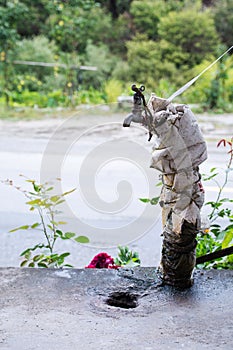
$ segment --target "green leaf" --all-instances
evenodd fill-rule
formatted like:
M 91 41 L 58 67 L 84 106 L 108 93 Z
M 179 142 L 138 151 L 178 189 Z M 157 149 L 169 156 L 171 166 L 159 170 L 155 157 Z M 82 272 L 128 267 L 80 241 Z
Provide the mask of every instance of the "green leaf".
M 203 181 L 207 181 L 212 179 L 218 175 L 217 173 L 211 175 L 210 176 L 204 177 L 203 176 Z
M 33 196 L 40 196 L 40 194 L 34 192 L 30 192 L 30 190 L 28 193 Z
M 59 259 L 63 258 L 61 259 L 65 260 L 63 259 L 71 254 L 68 252 L 64 252 L 66 253 L 62 253 L 59 257 Z
M 31 248 L 28 248 L 21 253 L 20 256 L 24 256 L 26 254 L 31 252 L 32 251 L 37 250 L 35 249 L 40 249 L 45 247 L 48 248 L 48 246 L 46 246 L 42 243 L 38 244 Z
M 47 264 L 44 262 L 38 262 L 38 267 L 44 268 L 48 268 Z
M 58 200 L 60 201 L 56 202 L 56 205 L 58 205 L 66 201 L 64 200 Z
M 214 202 L 213 201 L 205 203 L 205 205 L 209 205 L 213 208 L 219 209 L 218 208 L 223 205 L 223 203 L 218 202 Z
M 50 221 L 53 225 L 57 226 L 58 224 L 59 223 L 52 220 Z
M 67 240 L 68 239 L 75 237 L 76 234 L 71 232 L 66 232 L 64 236 Z
M 68 223 L 64 221 L 58 221 L 58 225 L 64 225 Z
M 230 202 L 233 201 L 228 198 L 223 198 L 218 201 L 220 202 Z
M 9 231 L 10 233 L 20 230 L 26 230 L 31 226 L 27 225 L 23 225 L 25 226 L 21 226 L 17 228 L 13 229 Z
M 23 267 L 27 265 L 28 260 L 23 260 L 20 265 L 20 267 Z
M 144 203 L 149 203 L 150 201 L 150 199 L 148 198 L 139 198 L 140 201 Z
M 71 190 L 63 193 L 62 196 L 66 196 L 66 195 L 71 193 L 75 191 L 77 189 L 75 188 Z
M 32 262 L 27 266 L 30 267 L 34 268 L 35 266 L 35 264 L 36 263 Z
M 41 205 L 42 202 L 41 199 L 37 199 L 27 202 L 26 203 L 26 204 L 34 206 L 32 205 Z
M 31 251 L 27 251 L 24 255 L 25 259 L 29 260 L 31 256 Z
M 157 205 L 160 199 L 160 197 L 155 197 L 150 200 L 151 205 Z
M 33 257 L 33 261 L 36 262 L 44 258 L 44 257 L 43 253 L 42 255 L 36 255 Z
M 32 230 L 33 229 L 41 225 L 40 223 L 33 223 L 35 224 L 31 225 Z
M 57 195 L 56 195 L 51 197 L 50 196 L 50 200 L 53 202 L 55 202 L 60 201 L 58 200 L 62 197 Z
M 22 256 L 23 256 L 27 253 L 31 251 L 31 248 L 29 248 L 25 250 L 19 255 Z
M 79 236 L 73 239 L 75 240 L 75 241 L 79 243 L 89 243 L 90 241 L 88 237 L 84 236 Z
M 227 261 L 232 264 L 233 264 L 233 254 L 232 254 L 227 257 Z
M 230 229 L 226 231 L 224 238 L 222 242 L 222 249 L 229 247 L 229 246 L 233 239 L 233 228 L 230 228 Z
M 56 259 L 60 256 L 56 253 L 53 253 L 55 254 L 51 254 L 51 255 L 47 257 L 53 259 Z
M 32 182 L 34 190 L 38 193 L 39 191 L 40 193 L 41 187 L 41 185 L 37 185 L 34 181 L 33 184 Z
M 57 229 L 56 232 L 58 236 L 62 238 L 64 235 L 62 231 Z

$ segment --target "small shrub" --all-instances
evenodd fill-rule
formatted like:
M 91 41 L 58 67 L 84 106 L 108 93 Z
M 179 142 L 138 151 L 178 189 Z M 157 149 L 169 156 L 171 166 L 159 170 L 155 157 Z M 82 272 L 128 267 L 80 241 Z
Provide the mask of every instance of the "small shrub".
M 229 159 L 223 174 L 223 181 L 221 185 L 216 179 L 222 169 L 218 168 L 212 168 L 209 175 L 203 175 L 203 181 L 213 181 L 218 188 L 217 198 L 213 201 L 210 201 L 205 204 L 210 207 L 210 212 L 208 216 L 210 223 L 210 228 L 198 234 L 198 244 L 196 249 L 197 257 L 213 252 L 217 250 L 227 248 L 233 245 L 233 213 L 229 206 L 233 204 L 233 199 L 222 197 L 222 194 L 224 189 L 228 183 L 230 174 L 233 170 L 232 166 L 233 162 L 233 137 L 230 141 L 225 139 L 220 140 L 217 146 L 218 147 L 222 145 L 229 148 L 228 155 L 229 153 Z M 225 257 L 220 258 L 213 262 L 207 262 L 200 266 L 206 268 L 214 267 L 215 268 L 233 268 L 233 254 Z M 223 228 L 220 224 L 220 220 L 224 218 L 228 219 L 228 225 Z
M 117 97 L 121 95 L 123 90 L 122 83 L 118 80 L 112 80 L 114 79 L 107 81 L 104 88 L 106 95 L 106 99 L 108 103 L 112 103 L 117 102 Z
M 115 264 L 119 266 L 126 266 L 131 267 L 140 266 L 141 262 L 138 253 L 136 252 L 131 251 L 126 245 L 126 247 L 118 246 L 118 250 L 119 250 L 117 258 L 114 259 Z
M 69 264 L 65 264 L 65 259 L 71 254 L 68 252 L 59 253 L 55 251 L 56 242 L 59 240 L 69 240 L 71 239 L 79 243 L 88 243 L 89 239 L 85 236 L 76 236 L 76 234 L 72 232 L 63 232 L 59 226 L 66 224 L 66 222 L 58 221 L 56 217 L 58 212 L 58 207 L 65 201 L 65 197 L 76 189 L 73 189 L 61 194 L 54 194 L 53 189 L 55 188 L 48 183 L 38 184 L 35 180 L 27 179 L 26 181 L 30 183 L 32 187 L 32 190 L 24 190 L 15 186 L 15 188 L 23 193 L 27 200 L 26 204 L 28 205 L 30 211 L 36 211 L 38 214 L 38 221 L 32 224 L 28 224 L 15 228 L 10 231 L 12 233 L 21 230 L 37 230 L 42 233 L 43 240 L 38 243 L 34 246 L 26 249 L 20 255 L 22 258 L 21 267 L 46 267 L 44 268 L 52 267 L 56 268 L 61 267 L 73 267 Z M 13 186 L 13 181 L 6 181 L 7 184 Z

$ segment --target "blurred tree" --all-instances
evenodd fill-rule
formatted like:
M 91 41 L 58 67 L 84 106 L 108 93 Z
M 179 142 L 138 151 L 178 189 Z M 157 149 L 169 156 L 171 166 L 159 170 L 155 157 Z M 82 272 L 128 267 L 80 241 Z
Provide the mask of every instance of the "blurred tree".
M 108 46 L 112 53 L 113 53 L 119 56 L 119 59 L 124 58 L 126 58 L 126 51 L 127 53 L 126 45 L 126 41 L 130 40 L 133 37 L 134 33 L 133 27 L 132 20 L 131 16 L 126 12 L 125 12 L 116 19 L 116 20 L 109 22 L 110 25 L 108 30 L 105 31 L 105 35 L 103 39 L 103 34 L 99 33 L 99 37 L 98 41 L 99 43 L 103 42 Z
M 187 0 L 176 1 L 174 0 L 135 0 L 131 3 L 130 12 L 133 18 L 133 22 L 135 27 L 135 31 L 141 33 L 145 34 L 149 37 L 147 38 L 155 40 L 158 39 L 158 25 L 160 21 L 161 17 L 165 17 L 170 11 L 178 11 L 182 9 Z
M 162 78 L 171 80 L 175 80 L 174 76 L 175 76 L 176 71 L 174 63 L 165 59 L 162 59 L 162 53 L 157 42 L 150 40 L 143 34 L 139 34 L 132 40 L 127 43 L 128 53 L 129 75 L 127 78 L 132 80 L 136 82 L 143 83 L 149 88 L 155 89 L 156 86 L 161 77 Z
M 116 64 L 117 58 L 113 55 L 111 53 L 106 45 L 102 44 L 98 46 L 94 45 L 93 43 L 89 41 L 86 48 L 86 53 L 84 57 L 84 62 L 88 65 L 92 65 L 97 66 L 98 70 L 93 72 L 89 71 L 83 72 L 83 76 L 82 81 L 83 87 L 89 89 L 87 88 L 93 87 L 91 88 L 101 89 L 105 81 L 109 79 Z
M 0 87 L 7 99 L 12 95 L 12 89 L 16 88 L 18 92 L 26 90 L 61 89 L 77 89 L 77 72 L 73 70 L 64 70 L 57 67 L 52 68 L 24 66 L 13 66 L 10 62 L 17 59 L 50 62 L 63 62 L 69 65 L 89 64 L 99 67 L 97 72 L 80 72 L 78 79 L 82 81 L 83 88 L 94 87 L 102 92 L 105 80 L 112 79 L 109 86 L 117 86 L 115 79 L 126 82 L 130 80 L 145 83 L 147 87 L 160 92 L 166 94 L 192 77 L 195 67 L 201 66 L 203 62 L 212 60 L 217 54 L 217 48 L 222 40 L 228 47 L 232 45 L 233 29 L 233 0 L 179 0 L 39 0 L 35 1 L 27 0 L 0 0 Z M 221 90 L 215 80 L 223 82 L 223 69 L 219 66 L 219 73 L 214 76 L 203 85 L 214 103 L 214 94 Z M 226 81 L 227 98 L 233 95 L 230 85 L 232 80 L 228 77 Z M 207 92 L 203 92 L 202 100 L 207 100 Z M 228 68 L 229 77 L 232 69 Z
M 83 5 L 73 7 L 69 5 L 63 4 L 60 0 L 60 4 L 56 3 L 56 7 L 51 10 L 51 14 L 47 22 L 47 29 L 50 39 L 54 40 L 60 49 L 65 52 L 72 52 L 76 51 L 81 56 L 85 51 L 87 43 L 90 39 L 95 45 L 106 44 L 113 53 L 121 55 L 126 53 L 125 41 L 130 39 L 132 35 L 131 26 L 131 21 L 128 13 L 125 12 L 113 21 L 111 14 L 107 11 L 106 7 L 102 7 L 97 3 L 90 2 L 89 7 L 85 6 L 87 5 L 83 0 Z
M 50 1 L 47 5 L 50 11 L 50 16 L 47 21 L 47 33 L 50 39 L 55 41 L 60 49 L 65 52 L 71 52 L 78 51 L 80 55 L 85 52 L 86 44 L 89 39 L 91 39 L 95 42 L 100 41 L 100 37 L 104 40 L 111 27 L 111 18 L 110 14 L 106 14 L 94 1 L 74 0 L 69 2 L 68 4 L 60 0 L 55 2 L 51 5 Z
M 175 63 L 176 67 L 179 68 L 185 67 L 189 68 L 193 67 L 212 54 L 216 52 L 217 47 L 219 43 L 218 36 L 216 32 L 213 19 L 209 11 L 200 12 L 189 9 L 178 12 L 171 12 L 165 17 L 161 18 L 158 28 L 158 32 L 162 45 L 160 43 L 159 45 L 162 52 L 162 58 Z
M 228 93 L 226 88 L 226 84 L 229 77 L 229 73 L 231 68 L 233 67 L 232 60 L 226 54 L 221 60 L 217 62 L 215 69 L 216 69 L 215 74 L 208 89 L 207 90 L 207 95 L 206 102 L 207 106 L 211 109 L 218 108 L 220 108 L 224 110 L 226 103 L 227 99 L 227 95 Z M 226 48 L 222 46 L 219 49 L 218 55 L 220 55 Z
M 233 35 L 233 1 L 231 0 L 223 0 L 221 1 L 217 1 L 214 10 L 214 15 L 215 25 L 221 39 L 223 43 L 225 43 L 228 47 L 232 46 L 233 42 L 232 43 Z
M 113 19 L 115 19 L 125 12 L 129 12 L 131 2 L 133 1 L 131 0 L 96 0 L 96 3 L 102 4 L 100 5 L 104 7 L 111 13 Z
M 30 0 L 21 0 L 22 3 L 28 7 L 27 16 L 26 17 L 25 15 L 23 20 L 18 20 L 17 23 L 17 30 L 19 34 L 23 37 L 32 37 L 38 35 L 39 35 L 43 32 L 46 21 L 49 16 L 49 12 L 47 7 L 46 5 L 47 1 L 43 0 L 32 1 Z
M 49 42 L 48 38 L 41 36 L 36 36 L 32 39 L 24 39 L 19 42 L 15 49 L 15 54 L 18 60 L 24 61 L 47 62 L 47 63 L 54 62 L 56 57 L 57 48 L 54 42 Z M 17 74 L 26 75 L 30 75 L 34 76 L 37 80 L 44 81 L 48 76 L 53 75 L 53 69 L 49 67 L 33 66 L 21 65 L 17 65 L 15 68 Z
M 15 43 L 19 37 L 17 30 L 17 23 L 24 18 L 26 14 L 28 9 L 24 4 L 19 1 L 7 1 L 2 0 L 0 3 L 0 49 L 2 72 L 2 91 L 5 96 L 7 106 L 9 103 L 9 98 L 12 86 L 12 80 L 13 78 L 11 62 L 13 52 L 15 48 Z
M 146 33 L 149 39 L 157 40 L 158 36 L 158 25 L 161 15 L 165 15 L 166 11 L 165 5 L 164 1 L 156 0 L 147 0 L 145 1 L 139 0 L 133 1 L 131 5 L 130 12 L 133 17 L 133 22 L 135 26 L 135 30 L 140 33 Z
M 202 0 L 202 5 L 206 7 L 210 7 L 214 6 L 214 4 L 219 0 Z

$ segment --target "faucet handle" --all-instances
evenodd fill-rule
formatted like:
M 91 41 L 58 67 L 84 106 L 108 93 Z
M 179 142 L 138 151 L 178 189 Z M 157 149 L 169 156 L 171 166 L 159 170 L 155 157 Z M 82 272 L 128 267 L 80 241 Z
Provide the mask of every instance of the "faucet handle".
M 137 88 L 136 84 L 134 84 L 131 86 L 131 90 L 135 92 L 140 92 L 138 91 L 142 92 L 145 91 L 145 86 L 143 85 L 140 86 L 140 88 Z

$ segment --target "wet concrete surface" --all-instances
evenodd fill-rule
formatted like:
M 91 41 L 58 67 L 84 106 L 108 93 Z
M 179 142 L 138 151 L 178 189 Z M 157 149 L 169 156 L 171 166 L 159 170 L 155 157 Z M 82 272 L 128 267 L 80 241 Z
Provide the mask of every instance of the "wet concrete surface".
M 197 270 L 194 275 L 194 284 L 190 289 L 181 291 L 161 284 L 160 277 L 155 268 L 142 268 L 113 270 L 99 269 L 60 270 L 5 268 L 0 268 L 0 349 L 7 350 L 62 349 L 67 350 L 85 349 L 86 350 L 111 348 L 112 350 L 125 349 L 133 350 L 188 349 L 192 350 L 207 349 L 233 349 L 233 319 L 232 315 L 233 303 L 232 293 L 233 283 L 233 271 L 213 270 L 205 271 Z

